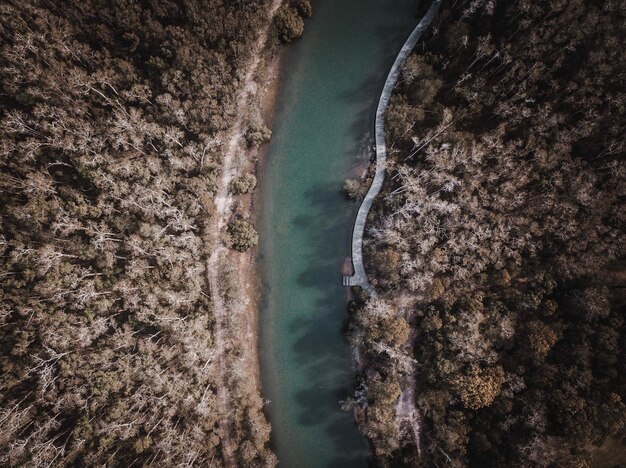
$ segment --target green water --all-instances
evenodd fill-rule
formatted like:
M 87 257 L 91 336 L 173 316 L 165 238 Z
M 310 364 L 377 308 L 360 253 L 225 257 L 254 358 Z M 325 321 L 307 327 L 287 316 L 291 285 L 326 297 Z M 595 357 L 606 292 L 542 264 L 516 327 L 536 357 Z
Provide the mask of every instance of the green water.
M 304 38 L 288 49 L 283 71 L 273 136 L 264 173 L 261 179 L 262 207 L 259 225 L 264 292 L 264 302 L 261 312 L 261 365 L 265 397 L 271 401 L 267 408 L 273 428 L 272 441 L 282 467 L 340 467 L 365 466 L 369 449 L 354 425 L 352 414 L 341 410 L 340 403 L 352 390 L 354 373 L 349 346 L 341 334 L 345 326 L 347 291 L 341 285 L 341 266 L 349 252 L 351 227 L 358 206 L 345 200 L 341 192 L 342 181 L 369 157 L 375 107 L 387 73 L 397 52 L 416 23 L 415 14 L 417 5 L 415 0 L 321 0 L 313 2 L 314 17 L 306 22 Z

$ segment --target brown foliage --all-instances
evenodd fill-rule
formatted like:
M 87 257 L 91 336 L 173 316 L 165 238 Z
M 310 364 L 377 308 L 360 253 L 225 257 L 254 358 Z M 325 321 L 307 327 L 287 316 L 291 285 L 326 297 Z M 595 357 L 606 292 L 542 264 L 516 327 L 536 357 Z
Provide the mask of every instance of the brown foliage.
M 478 0 L 445 3 L 437 23 L 405 65 L 387 114 L 387 141 L 396 151 L 388 158 L 388 178 L 374 206 L 365 252 L 373 282 L 390 310 L 401 308 L 415 312 L 415 379 L 425 420 L 422 451 L 436 464 L 503 466 L 569 466 L 590 459 L 587 449 L 609 437 L 623 437 L 623 418 L 617 416 L 625 400 L 623 284 L 618 273 L 623 267 L 626 239 L 623 201 L 626 186 L 625 139 L 626 96 L 620 83 L 626 71 L 626 59 L 617 46 L 626 34 L 624 5 L 614 2 L 495 2 Z M 361 340 L 370 364 L 363 377 L 366 383 L 373 370 L 398 371 L 401 363 L 377 352 L 376 342 Z M 394 447 L 394 433 L 368 430 L 375 446 Z M 384 460 L 402 461 L 411 449 L 384 452 Z M 357 311 L 353 315 L 354 335 L 369 329 Z M 443 398 L 453 392 L 461 398 Z
M 304 28 L 304 23 L 302 17 L 299 15 L 297 10 L 288 5 L 283 5 L 279 10 L 276 17 L 276 25 L 281 42 L 288 43 L 298 38 L 302 35 Z
M 234 116 L 238 68 L 247 58 L 263 17 L 264 2 L 179 1 L 7 1 L 0 6 L 0 249 L 2 264 L 0 291 L 0 415 L 0 463 L 4 466 L 46 465 L 208 465 L 220 462 L 222 446 L 217 428 L 216 367 L 212 315 L 205 276 L 208 238 L 222 150 L 218 132 L 228 128 Z M 241 398 L 234 405 L 235 442 L 250 440 L 242 454 L 247 464 L 259 466 L 274 459 L 265 446 L 269 436 L 260 398 L 247 374 L 232 380 Z
M 545 358 L 546 354 L 551 350 L 558 340 L 558 336 L 548 325 L 543 322 L 535 319 L 527 324 L 529 345 L 531 352 L 539 358 Z
M 232 248 L 241 251 L 246 251 L 258 244 L 258 235 L 255 229 L 249 222 L 242 220 L 237 220 L 229 225 L 228 229 L 230 237 L 230 241 Z
M 494 368 L 472 370 L 468 374 L 455 376 L 452 385 L 458 393 L 465 407 L 471 409 L 478 409 L 492 404 L 495 398 L 499 395 L 504 379 L 504 372 L 502 367 L 498 366 Z
M 235 194 L 244 194 L 248 193 L 253 190 L 256 186 L 257 180 L 255 175 L 251 173 L 246 173 L 232 180 L 230 190 Z

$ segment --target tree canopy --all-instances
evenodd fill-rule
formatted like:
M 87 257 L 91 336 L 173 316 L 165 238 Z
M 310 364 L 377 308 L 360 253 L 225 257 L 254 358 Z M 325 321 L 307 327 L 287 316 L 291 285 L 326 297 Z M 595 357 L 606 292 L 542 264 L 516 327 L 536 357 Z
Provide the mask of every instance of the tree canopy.
M 622 84 L 626 71 L 626 60 L 618 45 L 625 35 L 625 7 L 619 2 L 574 0 L 567 2 L 444 2 L 438 19 L 406 63 L 389 107 L 386 126 L 389 147 L 388 178 L 374 205 L 365 246 L 366 267 L 390 314 L 408 317 L 412 337 L 388 350 L 374 344 L 378 332 L 365 321 L 372 299 L 354 308 L 351 334 L 368 358 L 361 377 L 365 386 L 381 375 L 405 388 L 412 382 L 422 420 L 422 456 L 379 416 L 387 411 L 392 419 L 395 402 L 369 402 L 366 432 L 374 444 L 380 461 L 463 466 L 582 466 L 607 439 L 618 440 L 626 435 L 624 345 L 624 270 L 626 170 L 624 155 L 626 96 Z M 406 359 L 414 359 L 417 365 L 406 367 Z
M 2 2 L 0 9 L 0 254 L 2 261 L 0 289 L 0 463 L 4 466 L 96 465 L 219 466 L 225 448 L 218 425 L 217 368 L 213 312 L 205 273 L 214 226 L 214 199 L 221 169 L 225 133 L 238 115 L 244 115 L 243 129 L 252 135 L 258 130 L 245 109 L 237 109 L 235 96 L 254 42 L 266 23 L 268 1 L 129 0 L 43 1 Z M 274 465 L 276 460 L 267 447 L 269 428 L 251 370 L 233 363 L 227 384 L 232 403 L 232 439 L 241 466 Z M 243 343 L 227 343 L 226 358 L 238 364 Z M 242 193 L 254 188 L 254 177 L 247 174 L 234 189 Z

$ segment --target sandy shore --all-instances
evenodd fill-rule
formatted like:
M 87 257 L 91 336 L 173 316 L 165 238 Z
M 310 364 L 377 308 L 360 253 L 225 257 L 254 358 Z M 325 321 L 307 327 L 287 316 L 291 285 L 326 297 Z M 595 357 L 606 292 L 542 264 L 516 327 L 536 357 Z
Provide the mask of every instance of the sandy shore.
M 239 255 L 238 264 L 238 272 L 240 283 L 244 288 L 246 307 L 245 313 L 247 326 L 245 332 L 246 356 L 249 362 L 249 367 L 253 372 L 257 389 L 262 396 L 259 350 L 259 310 L 261 298 L 262 283 L 261 274 L 257 260 L 258 254 L 258 249 L 252 249 L 247 252 Z M 266 126 L 271 129 L 273 126 L 280 82 L 280 74 L 285 48 L 281 47 L 268 61 L 260 72 L 258 81 L 265 84 L 263 89 L 259 90 L 257 97 L 260 107 L 260 111 Z M 260 214 L 261 202 L 260 192 L 257 187 L 252 193 L 241 197 L 240 206 L 242 213 L 257 225 Z M 257 179 L 261 178 L 270 144 L 265 144 L 258 148 L 251 149 L 248 154 L 248 170 L 254 173 Z

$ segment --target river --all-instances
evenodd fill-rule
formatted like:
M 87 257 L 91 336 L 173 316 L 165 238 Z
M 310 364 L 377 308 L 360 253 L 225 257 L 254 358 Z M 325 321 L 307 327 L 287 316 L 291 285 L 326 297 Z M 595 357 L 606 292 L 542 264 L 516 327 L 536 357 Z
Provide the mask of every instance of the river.
M 280 460 L 279 466 L 287 468 L 367 466 L 368 447 L 353 422 L 352 413 L 341 411 L 341 402 L 354 387 L 354 370 L 349 346 L 343 336 L 346 320 L 346 289 L 341 286 L 341 266 L 350 250 L 350 236 L 357 205 L 346 200 L 341 192 L 343 180 L 370 159 L 375 109 L 387 73 L 399 49 L 416 23 L 417 2 L 413 0 L 319 0 L 313 3 L 314 16 L 306 21 L 304 37 L 288 48 L 284 58 L 272 139 L 260 184 L 262 206 L 259 219 L 260 249 L 259 257 L 263 279 L 263 302 L 260 318 L 260 353 L 264 396 L 269 400 L 268 413 L 273 430 L 271 443 Z

